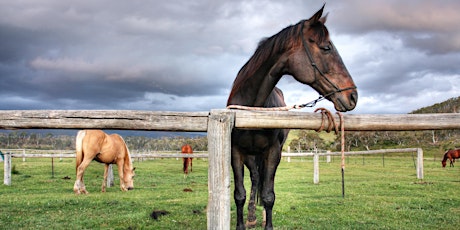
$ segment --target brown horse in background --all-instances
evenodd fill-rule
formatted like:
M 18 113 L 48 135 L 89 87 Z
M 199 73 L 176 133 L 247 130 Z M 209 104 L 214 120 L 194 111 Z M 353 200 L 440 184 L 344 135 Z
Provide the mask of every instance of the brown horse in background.
M 344 112 L 355 108 L 358 97 L 356 87 L 341 58 L 329 37 L 329 33 L 325 25 L 326 17 L 322 17 L 323 7 L 309 19 L 287 27 L 271 37 L 262 40 L 253 55 L 240 70 L 233 84 L 228 100 L 227 105 L 237 105 L 257 107 L 280 107 L 285 106 L 283 95 L 280 89 L 275 87 L 282 76 L 291 75 L 299 82 L 310 86 L 326 99 L 333 102 L 336 110 Z M 246 191 L 244 187 L 244 165 L 249 169 L 251 176 L 251 196 L 248 208 L 249 212 L 248 217 L 252 223 L 248 223 L 252 228 L 255 224 L 255 203 L 253 196 L 257 192 L 266 212 L 266 220 L 265 229 L 273 229 L 272 218 L 272 211 L 275 201 L 274 183 L 276 170 L 280 162 L 282 147 L 287 137 L 289 130 L 285 129 L 242 129 L 234 128 L 232 132 L 231 155 L 231 162 L 234 178 L 234 200 L 236 204 L 237 220 L 237 229 L 245 229 L 245 224 L 243 220 L 243 209 L 246 199 Z
M 455 159 L 459 159 L 460 157 L 460 149 L 451 149 L 447 151 L 446 151 L 443 158 L 442 162 L 442 166 L 443 168 L 446 167 L 446 162 L 448 158 L 450 161 L 450 167 L 454 167 L 454 165 Z
M 183 168 L 184 176 L 189 174 L 189 166 L 190 168 L 190 172 L 192 172 L 192 162 L 193 158 L 191 158 L 183 157 Z M 193 149 L 192 148 L 189 144 L 186 144 L 181 147 L 181 152 L 184 154 L 191 154 L 193 153 Z
M 109 135 L 100 130 L 82 130 L 78 132 L 76 139 L 76 181 L 74 185 L 74 190 L 75 194 L 88 194 L 83 181 L 84 171 L 88 167 L 92 160 L 96 160 L 97 162 L 105 164 L 104 180 L 102 186 L 102 192 L 105 192 L 107 182 L 108 170 L 110 164 L 117 164 L 120 181 L 120 187 L 122 191 L 132 190 L 134 188 L 133 184 L 134 170 L 128 148 L 127 148 L 126 144 L 121 136 L 117 134 L 113 134 Z

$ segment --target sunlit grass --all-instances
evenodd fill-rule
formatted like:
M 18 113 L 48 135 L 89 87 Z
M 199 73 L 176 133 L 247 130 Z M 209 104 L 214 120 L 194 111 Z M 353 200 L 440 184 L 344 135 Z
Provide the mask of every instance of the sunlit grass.
M 290 163 L 282 161 L 277 172 L 275 187 L 276 197 L 274 212 L 274 224 L 277 229 L 458 229 L 460 222 L 460 196 L 456 195 L 460 186 L 460 167 L 442 169 L 438 160 L 426 159 L 424 163 L 424 180 L 417 180 L 413 159 L 410 155 L 404 156 L 386 156 L 383 163 L 382 156 L 360 156 L 348 157 L 345 170 L 345 198 L 342 199 L 340 162 L 338 156 L 330 163 L 320 162 L 320 184 L 313 184 L 313 170 L 311 158 L 292 158 Z M 100 193 L 103 171 L 103 165 L 93 162 L 85 173 L 85 182 L 90 195 L 74 195 L 72 190 L 75 177 L 75 163 L 73 159 L 54 160 L 54 178 L 52 176 L 50 159 L 28 159 L 24 162 L 15 158 L 13 164 L 18 173 L 12 175 L 12 186 L 0 185 L 0 226 L 7 226 L 12 229 L 206 229 L 207 181 L 207 160 L 194 159 L 193 172 L 185 179 L 181 171 L 181 161 L 174 159 L 160 159 L 134 162 L 136 168 L 135 189 L 127 192 L 120 192 L 116 169 L 115 170 L 115 186 L 107 189 L 106 193 Z M 153 210 L 164 210 L 170 213 L 155 220 L 150 216 Z M 232 197 L 232 229 L 235 225 L 235 209 Z M 257 213 L 260 220 L 261 207 Z M 3 178 L 3 164 L 0 174 Z

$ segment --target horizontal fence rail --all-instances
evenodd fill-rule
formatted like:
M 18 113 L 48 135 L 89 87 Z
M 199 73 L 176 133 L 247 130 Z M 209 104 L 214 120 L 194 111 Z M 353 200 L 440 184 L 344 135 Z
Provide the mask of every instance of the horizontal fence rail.
M 234 127 L 251 129 L 276 128 L 284 128 L 317 130 L 321 127 L 322 119 L 322 114 L 301 112 L 245 111 L 218 109 L 207 112 L 167 112 L 116 110 L 92 110 L 88 111 L 76 110 L 0 110 L 0 129 L 102 129 L 125 130 L 168 131 L 207 132 L 208 136 L 209 165 L 208 172 L 208 194 L 207 221 L 208 229 L 230 229 L 230 174 L 231 132 Z M 356 131 L 400 131 L 460 129 L 460 114 L 456 113 L 448 114 L 386 114 L 372 115 L 344 114 L 344 121 L 345 130 Z M 334 115 L 336 121 L 340 121 L 338 115 Z
M 2 110 L 0 114 L 0 129 L 98 129 L 176 131 L 206 132 L 210 112 L 170 112 L 115 110 L 91 110 L 87 111 L 75 110 Z M 435 114 L 381 114 L 377 115 L 365 114 L 344 114 L 345 129 L 352 131 L 396 131 L 460 129 L 460 113 L 437 113 Z M 322 119 L 319 113 L 276 111 L 252 111 L 230 110 L 212 110 L 216 113 L 234 113 L 234 126 L 238 128 L 284 128 L 316 130 L 320 128 Z M 338 115 L 334 115 L 336 121 L 340 121 Z

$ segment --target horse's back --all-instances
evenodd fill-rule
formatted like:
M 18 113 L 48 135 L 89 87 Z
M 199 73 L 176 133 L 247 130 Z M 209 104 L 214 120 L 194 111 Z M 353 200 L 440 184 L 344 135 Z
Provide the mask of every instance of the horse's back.
M 189 154 L 193 153 L 193 151 L 192 147 L 188 144 L 184 145 L 181 147 L 181 152 L 184 153 L 189 153 Z
M 106 137 L 106 134 L 101 130 L 85 130 L 85 135 L 82 141 L 83 149 L 84 152 L 92 151 L 99 152 Z
M 120 135 L 116 134 L 107 135 L 106 133 L 101 130 L 85 130 L 86 134 L 83 139 L 82 143 L 82 147 L 85 157 L 90 157 L 102 163 L 113 163 L 114 160 L 119 157 L 124 158 L 125 155 L 127 155 L 127 149 L 123 139 Z

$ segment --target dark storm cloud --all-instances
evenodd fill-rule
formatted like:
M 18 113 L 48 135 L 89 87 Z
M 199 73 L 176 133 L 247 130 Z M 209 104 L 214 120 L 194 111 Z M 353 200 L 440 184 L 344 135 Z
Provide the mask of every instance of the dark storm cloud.
M 447 0 L 441 1 L 419 1 L 415 0 L 405 1 L 389 0 L 391 1 L 363 1 L 354 0 L 350 1 L 342 2 L 336 6 L 335 18 L 340 20 L 334 21 L 334 28 L 343 33 L 361 34 L 379 31 L 384 31 L 392 34 L 401 40 L 405 46 L 414 48 L 428 53 L 439 54 L 460 51 L 460 30 L 457 29 L 460 18 L 458 11 L 460 8 L 460 2 Z
M 273 35 L 286 26 L 308 18 L 323 5 L 322 1 L 210 1 L 205 0 L 185 1 L 130 1 L 126 2 L 102 1 L 72 1 L 26 1 L 0 2 L 0 109 L 128 109 L 151 110 L 207 110 L 224 107 L 232 83 L 239 69 L 253 53 L 258 42 L 261 38 Z M 325 11 L 330 13 L 327 22 L 332 38 L 359 88 L 360 98 L 356 112 L 405 112 L 458 95 L 460 39 L 459 30 L 455 27 L 460 19 L 456 9 L 460 8 L 459 3 L 451 1 L 331 1 L 326 4 Z M 316 97 L 316 93 L 308 87 L 288 79 L 280 82 L 288 103 L 302 103 L 305 97 Z M 412 100 L 428 95 L 427 100 Z

